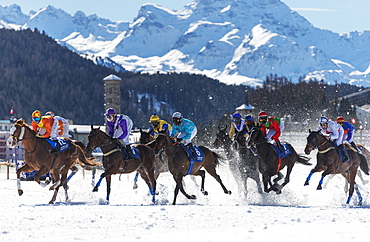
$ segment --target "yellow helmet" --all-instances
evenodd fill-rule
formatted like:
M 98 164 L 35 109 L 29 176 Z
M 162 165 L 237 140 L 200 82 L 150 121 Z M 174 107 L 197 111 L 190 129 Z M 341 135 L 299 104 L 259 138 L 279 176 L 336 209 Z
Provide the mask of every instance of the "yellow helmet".
M 153 114 L 150 118 L 150 123 L 154 122 L 158 122 L 160 120 L 159 116 L 155 113 L 153 113 Z
M 32 118 L 37 118 L 41 117 L 41 112 L 39 110 L 35 110 L 32 114 Z

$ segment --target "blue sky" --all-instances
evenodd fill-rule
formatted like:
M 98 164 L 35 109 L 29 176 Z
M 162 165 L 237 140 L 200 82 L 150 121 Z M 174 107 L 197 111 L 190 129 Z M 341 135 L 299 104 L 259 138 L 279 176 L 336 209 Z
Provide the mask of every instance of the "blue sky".
M 370 0 L 281 0 L 287 5 L 309 20 L 314 26 L 340 33 L 344 32 L 370 30 Z M 21 6 L 23 12 L 28 14 L 31 9 L 36 11 L 49 5 L 62 9 L 72 15 L 79 10 L 83 11 L 87 15 L 96 14 L 100 17 L 107 18 L 114 21 L 122 20 L 131 22 L 138 12 L 142 4 L 150 2 L 159 4 L 170 9 L 174 9 L 178 10 L 183 8 L 187 4 L 192 2 L 192 0 L 136 0 L 0 0 L 0 5 L 6 5 L 17 4 Z

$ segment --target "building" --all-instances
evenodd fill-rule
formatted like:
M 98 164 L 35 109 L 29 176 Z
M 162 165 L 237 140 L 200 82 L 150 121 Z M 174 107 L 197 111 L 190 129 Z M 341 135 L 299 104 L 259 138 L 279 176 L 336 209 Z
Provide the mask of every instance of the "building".
M 24 159 L 24 155 L 23 146 L 21 142 L 19 142 L 18 147 L 14 148 L 9 148 L 6 143 L 6 142 L 10 135 L 10 128 L 12 127 L 13 123 L 9 120 L 0 120 L 0 161 L 11 161 L 15 158 L 15 154 L 16 154 L 18 159 Z

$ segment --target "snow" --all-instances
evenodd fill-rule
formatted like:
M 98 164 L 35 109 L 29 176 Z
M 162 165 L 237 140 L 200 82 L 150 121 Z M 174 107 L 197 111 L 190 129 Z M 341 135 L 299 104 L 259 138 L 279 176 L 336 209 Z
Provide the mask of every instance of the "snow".
M 356 206 L 357 198 L 355 194 L 350 205 L 344 205 L 347 197 L 344 191 L 344 179 L 340 176 L 334 176 L 321 192 L 315 189 L 322 174 L 314 174 L 309 186 L 303 186 L 306 177 L 313 166 L 295 165 L 290 180 L 280 196 L 272 193 L 262 195 L 258 193 L 253 181 L 248 182 L 248 197 L 244 198 L 238 190 L 237 185 L 226 164 L 218 168 L 218 172 L 226 187 L 232 191 L 231 195 L 224 194 L 219 184 L 206 172 L 205 188 L 209 192 L 209 196 L 202 195 L 199 188 L 200 178 L 196 176 L 196 184 L 189 176 L 185 177 L 186 192 L 197 196 L 197 200 L 188 200 L 179 192 L 176 206 L 172 205 L 174 187 L 175 183 L 168 172 L 160 175 L 157 188 L 157 204 L 152 204 L 147 187 L 140 178 L 137 191 L 132 189 L 134 174 L 113 176 L 110 205 L 105 205 L 106 188 L 104 180 L 97 193 L 92 193 L 92 171 L 84 171 L 80 168 L 69 184 L 69 193 L 70 201 L 64 202 L 64 192 L 60 191 L 55 205 L 48 204 L 53 192 L 32 181 L 21 181 L 24 194 L 18 197 L 14 168 L 11 167 L 10 179 L 6 180 L 6 167 L 1 166 L 0 171 L 1 196 L 0 200 L 3 207 L 0 228 L 0 241 L 69 241 L 73 240 L 88 241 L 227 241 L 368 241 L 368 231 L 370 231 L 369 186 L 358 181 L 365 205 Z M 290 142 L 300 154 L 304 150 L 306 134 L 302 134 L 299 139 L 288 136 L 282 139 Z M 314 164 L 316 152 L 310 155 Z M 96 178 L 102 173 L 100 169 Z

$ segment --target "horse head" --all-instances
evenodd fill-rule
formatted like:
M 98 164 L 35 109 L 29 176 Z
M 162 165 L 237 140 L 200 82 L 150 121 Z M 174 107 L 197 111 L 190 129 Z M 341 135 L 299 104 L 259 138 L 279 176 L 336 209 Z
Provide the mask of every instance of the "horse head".
M 218 125 L 219 130 L 216 135 L 216 138 L 213 144 L 213 146 L 217 149 L 223 147 L 223 148 L 227 147 L 231 145 L 231 140 L 227 131 L 227 126 L 225 125 L 224 124 L 223 128 L 219 126 Z
M 249 136 L 246 142 L 248 147 L 250 147 L 254 144 L 256 144 L 261 143 L 266 141 L 264 135 L 260 129 L 260 127 L 253 127 Z
M 304 151 L 306 155 L 309 155 L 311 151 L 329 142 L 330 143 L 331 143 L 326 136 L 322 134 L 320 130 L 318 131 L 313 131 L 309 130 L 309 134 L 307 138 L 307 143 Z
M 170 146 L 175 143 L 167 133 L 163 130 L 164 131 L 160 131 L 156 139 L 154 150 L 155 153 L 158 154 L 160 150 L 161 150 Z
M 91 130 L 88 136 L 88 143 L 86 147 L 86 152 L 87 154 L 91 154 L 94 149 L 102 145 L 105 141 L 106 139 L 110 138 L 109 136 L 102 131 L 101 132 L 100 127 L 96 128 L 93 127 L 93 125 L 91 125 Z M 104 138 L 104 134 L 106 137 L 108 138 Z
M 30 128 L 24 121 L 23 119 L 18 119 L 14 124 L 14 125 L 10 130 L 10 135 L 8 139 L 7 138 L 7 143 L 8 147 L 13 148 L 14 148 L 16 144 L 20 141 L 24 140 L 25 138 L 31 137 L 35 137 L 35 135 L 36 133 L 32 130 Z M 31 135 L 28 135 L 28 137 L 27 136 L 26 132 L 30 132 Z
M 143 131 L 140 127 L 140 140 L 139 138 L 140 144 L 146 144 L 152 141 L 153 141 L 153 137 L 151 136 L 149 132 L 147 132 Z

